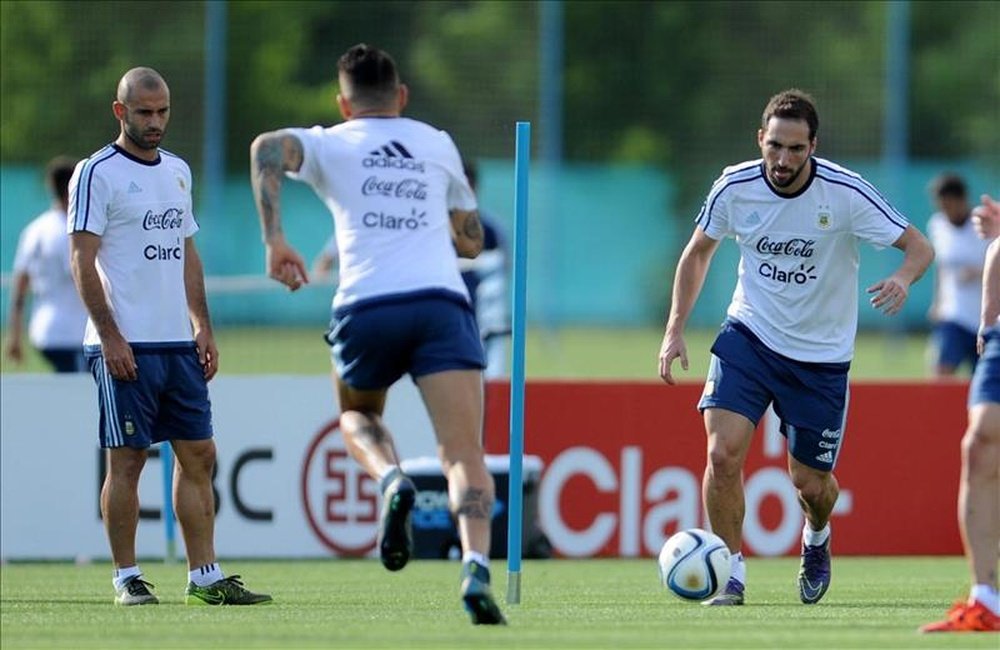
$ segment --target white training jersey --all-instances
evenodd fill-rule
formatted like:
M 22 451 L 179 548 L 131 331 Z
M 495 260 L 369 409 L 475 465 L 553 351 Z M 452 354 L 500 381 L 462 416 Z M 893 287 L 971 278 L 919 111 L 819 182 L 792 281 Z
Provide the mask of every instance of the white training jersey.
M 937 269 L 936 300 L 938 320 L 954 322 L 973 332 L 979 331 L 982 291 L 982 273 L 989 241 L 979 238 L 970 219 L 960 226 L 953 225 L 944 214 L 937 212 L 929 220 L 927 230 L 928 237 L 934 248 Z
M 403 117 L 370 117 L 352 119 L 332 127 L 294 128 L 286 131 L 301 140 L 305 154 L 299 171 L 288 176 L 309 184 L 333 214 L 339 261 L 339 285 L 332 304 L 336 308 L 383 296 L 433 289 L 453 293 L 470 300 L 461 278 L 452 241 L 449 211 L 455 209 L 470 211 L 477 208 L 476 200 L 465 176 L 458 150 L 449 135 L 424 123 Z
M 28 332 L 30 342 L 38 349 L 78 347 L 82 346 L 87 313 L 75 286 L 70 265 L 69 243 L 66 228 L 66 213 L 57 208 L 52 208 L 38 216 L 25 227 L 21 234 L 16 251 L 13 267 L 14 274 L 26 273 L 29 279 L 32 301 Z
M 101 237 L 97 267 L 114 319 L 124 338 L 130 342 L 171 343 L 193 341 L 193 334 L 187 303 L 184 276 L 185 239 L 198 231 L 192 207 L 192 179 L 189 167 L 182 159 L 162 149 L 156 162 L 142 161 L 112 143 L 78 164 L 70 181 L 68 228 L 70 233 L 86 231 Z M 99 345 L 100 341 L 92 322 L 88 320 L 84 345 Z
M 908 220 L 893 208 L 872 185 L 855 173 L 826 160 L 814 156 L 811 175 L 804 187 L 793 195 L 779 194 L 766 179 L 762 160 L 751 161 L 728 167 L 714 184 L 698 216 L 697 223 L 712 240 L 730 236 L 738 243 L 741 254 L 736 288 L 727 314 L 743 323 L 769 348 L 792 359 L 808 362 L 844 362 L 852 359 L 857 326 L 859 242 L 866 241 L 878 248 L 893 244 L 908 226 Z

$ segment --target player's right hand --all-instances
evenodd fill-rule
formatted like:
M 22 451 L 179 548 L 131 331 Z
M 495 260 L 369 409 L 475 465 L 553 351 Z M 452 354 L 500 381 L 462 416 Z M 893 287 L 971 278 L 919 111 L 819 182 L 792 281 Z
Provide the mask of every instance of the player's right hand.
M 689 367 L 685 343 L 682 336 L 665 332 L 659 355 L 659 375 L 667 384 L 675 385 L 677 381 L 673 378 L 671 369 L 674 359 L 679 358 L 683 370 L 687 371 Z
M 282 241 L 270 242 L 266 244 L 266 266 L 269 277 L 287 286 L 290 291 L 295 291 L 308 282 L 308 275 L 304 259 L 286 242 Z
M 119 333 L 101 340 L 102 353 L 106 367 L 113 378 L 122 381 L 133 381 L 137 379 L 137 367 L 131 346 Z

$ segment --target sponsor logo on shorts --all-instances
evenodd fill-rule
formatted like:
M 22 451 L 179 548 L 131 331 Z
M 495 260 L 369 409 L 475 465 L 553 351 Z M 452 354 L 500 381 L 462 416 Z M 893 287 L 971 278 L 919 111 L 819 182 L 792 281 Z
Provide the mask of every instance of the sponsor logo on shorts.
M 826 463 L 833 463 L 833 452 L 829 450 L 815 457 L 816 460 Z
M 824 429 L 820 435 L 824 438 L 839 439 L 841 436 L 841 430 L 834 430 Z

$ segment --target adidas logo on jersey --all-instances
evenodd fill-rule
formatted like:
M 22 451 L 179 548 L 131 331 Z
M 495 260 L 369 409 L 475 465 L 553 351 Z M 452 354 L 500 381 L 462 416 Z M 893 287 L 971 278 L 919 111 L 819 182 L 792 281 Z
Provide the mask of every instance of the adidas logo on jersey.
M 412 155 L 402 143 L 392 140 L 382 146 L 369 152 L 369 156 L 363 159 L 363 167 L 368 168 L 399 169 L 423 173 L 425 170 L 423 162 L 416 161 Z
M 140 193 L 143 191 L 134 181 L 129 183 L 128 192 L 130 194 L 136 193 Z

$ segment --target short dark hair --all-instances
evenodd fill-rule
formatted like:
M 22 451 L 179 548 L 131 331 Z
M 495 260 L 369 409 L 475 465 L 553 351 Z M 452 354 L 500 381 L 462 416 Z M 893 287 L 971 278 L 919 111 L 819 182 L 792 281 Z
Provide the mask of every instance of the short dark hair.
M 813 98 L 806 92 L 793 88 L 781 92 L 771 97 L 763 111 L 762 120 L 762 128 L 766 129 L 770 119 L 774 117 L 788 119 L 804 120 L 809 128 L 809 141 L 815 140 L 818 131 L 819 121 Z
M 48 162 L 46 166 L 46 184 L 55 197 L 64 202 L 68 201 L 68 186 L 76 165 L 76 160 L 68 156 L 57 156 Z
M 931 194 L 936 198 L 952 197 L 957 198 L 966 198 L 968 193 L 967 186 L 965 182 L 958 174 L 947 172 L 939 175 L 933 179 L 929 187 Z
M 395 62 L 389 54 L 378 48 L 362 43 L 349 48 L 338 60 L 338 73 L 345 76 L 350 88 L 347 94 L 351 101 L 368 106 L 382 106 L 394 101 L 399 84 L 399 78 Z

